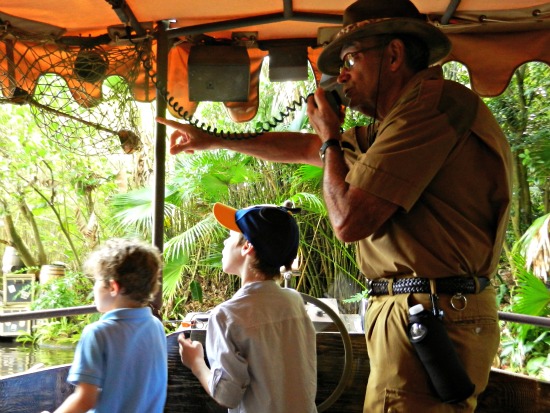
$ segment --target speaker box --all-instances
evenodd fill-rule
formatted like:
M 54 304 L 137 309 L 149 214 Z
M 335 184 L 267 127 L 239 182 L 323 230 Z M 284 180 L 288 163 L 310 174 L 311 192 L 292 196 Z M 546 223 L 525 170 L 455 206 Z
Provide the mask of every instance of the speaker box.
M 248 102 L 250 83 L 250 61 L 246 47 L 234 46 L 199 45 L 191 47 L 188 62 L 189 96 L 189 100 L 195 102 L 206 101 L 229 102 Z
M 308 80 L 308 65 L 307 48 L 304 46 L 277 46 L 269 49 L 269 78 L 271 82 L 294 81 Z

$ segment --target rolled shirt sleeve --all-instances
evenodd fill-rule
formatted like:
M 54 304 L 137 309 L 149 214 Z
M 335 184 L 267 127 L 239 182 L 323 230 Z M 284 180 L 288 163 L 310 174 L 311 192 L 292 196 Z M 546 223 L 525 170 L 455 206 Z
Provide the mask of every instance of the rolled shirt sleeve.
M 212 374 L 209 384 L 209 389 L 212 396 L 218 403 L 229 408 L 234 408 L 240 403 L 245 392 L 250 382 L 247 360 L 241 356 L 230 340 L 228 340 L 229 330 L 227 326 L 225 314 L 218 310 L 211 315 L 207 331 L 206 342 L 207 354 L 214 354 L 214 348 L 217 356 L 216 358 L 208 357 Z

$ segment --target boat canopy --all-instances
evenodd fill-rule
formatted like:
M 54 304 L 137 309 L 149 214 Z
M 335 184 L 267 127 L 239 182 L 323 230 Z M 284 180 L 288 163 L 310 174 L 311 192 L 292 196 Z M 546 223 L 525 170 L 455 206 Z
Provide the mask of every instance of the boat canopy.
M 101 83 L 107 76 L 120 75 L 127 80 L 137 101 L 148 102 L 156 98 L 159 80 L 156 75 L 159 68 L 167 72 L 166 82 L 161 86 L 192 115 L 200 101 L 215 100 L 197 85 L 194 79 L 201 74 L 212 75 L 220 84 L 212 84 L 219 101 L 223 101 L 235 122 L 248 121 L 255 116 L 259 101 L 258 76 L 264 58 L 270 55 L 270 75 L 274 81 L 297 80 L 311 66 L 318 82 L 322 78 L 315 64 L 319 53 L 341 26 L 343 11 L 353 0 L 260 0 L 248 1 L 162 0 L 2 0 L 0 7 L 0 99 L 16 103 L 36 91 L 38 78 L 47 73 L 56 73 L 65 79 L 73 96 L 81 105 L 92 106 L 102 99 Z M 550 64 L 550 2 L 537 0 L 412 0 L 420 11 L 428 16 L 430 22 L 446 33 L 451 38 L 453 49 L 447 60 L 460 62 L 468 68 L 472 87 L 479 95 L 486 97 L 499 95 L 504 91 L 516 68 L 527 62 L 540 61 Z M 243 65 L 247 68 L 248 77 L 241 79 Z M 174 116 L 182 117 L 173 107 L 168 107 Z M 244 96 L 237 94 L 235 89 L 245 90 Z M 164 56 L 159 47 L 168 50 Z

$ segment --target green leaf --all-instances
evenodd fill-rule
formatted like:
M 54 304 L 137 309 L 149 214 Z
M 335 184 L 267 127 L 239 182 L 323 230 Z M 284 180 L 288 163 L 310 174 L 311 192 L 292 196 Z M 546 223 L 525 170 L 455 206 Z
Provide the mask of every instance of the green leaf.
M 200 285 L 200 283 L 195 280 L 192 280 L 190 284 L 190 288 L 192 299 L 194 300 L 202 303 L 203 299 L 203 294 L 202 289 Z

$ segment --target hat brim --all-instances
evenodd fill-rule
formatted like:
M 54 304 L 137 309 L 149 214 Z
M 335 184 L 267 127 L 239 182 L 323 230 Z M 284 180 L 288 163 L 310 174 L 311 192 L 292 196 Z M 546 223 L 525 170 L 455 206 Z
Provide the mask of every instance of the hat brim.
M 213 213 L 216 219 L 221 225 L 230 230 L 238 232 L 243 232 L 239 228 L 236 222 L 236 214 L 237 210 L 224 204 L 220 203 L 215 203 L 213 209 Z
M 441 60 L 449 54 L 451 50 L 451 43 L 447 37 L 438 29 L 432 25 L 416 19 L 406 18 L 396 18 L 373 23 L 364 26 L 336 38 L 324 48 L 319 57 L 317 63 L 318 69 L 323 73 L 334 76 L 339 74 L 341 63 L 340 54 L 343 47 L 351 43 L 365 38 L 379 35 L 396 34 L 407 34 L 415 36 L 424 41 L 430 50 L 429 61 L 430 65 L 435 63 Z

